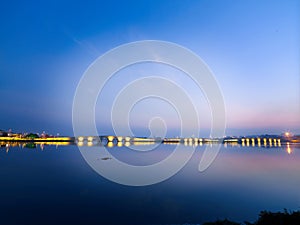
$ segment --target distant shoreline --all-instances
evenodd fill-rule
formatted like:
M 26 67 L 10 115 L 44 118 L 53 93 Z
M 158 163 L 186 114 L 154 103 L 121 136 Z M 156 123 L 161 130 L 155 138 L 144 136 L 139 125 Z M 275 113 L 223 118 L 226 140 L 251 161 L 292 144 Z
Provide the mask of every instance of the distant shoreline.
M 0 137 L 0 141 L 15 142 L 75 142 L 75 138 L 71 137 L 55 137 L 39 138 L 35 138 L 17 137 Z
M 104 140 L 108 142 L 124 142 L 147 143 L 168 143 L 172 144 L 181 143 L 185 143 L 224 144 L 235 144 L 233 143 L 248 145 L 273 145 L 271 144 L 279 145 L 282 143 L 300 143 L 300 136 L 294 136 L 288 137 L 277 135 L 264 135 L 240 137 L 209 138 L 196 138 L 192 137 L 188 138 L 159 138 L 137 137 L 133 137 L 113 136 L 94 136 L 64 137 L 22 137 L 14 136 L 10 137 L 6 136 L 4 137 L 0 137 L 0 141 L 15 142 L 70 142 L 70 143 L 102 141 Z

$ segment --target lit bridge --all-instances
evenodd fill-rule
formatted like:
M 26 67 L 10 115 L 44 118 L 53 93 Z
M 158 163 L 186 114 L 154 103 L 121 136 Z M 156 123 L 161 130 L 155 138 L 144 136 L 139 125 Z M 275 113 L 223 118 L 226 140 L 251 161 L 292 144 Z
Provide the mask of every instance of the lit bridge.
M 72 145 L 92 147 L 103 146 L 111 148 L 112 147 L 121 147 L 123 146 L 128 147 L 132 145 L 152 145 L 156 144 L 177 145 L 181 144 L 181 145 L 194 147 L 198 146 L 209 145 L 221 144 L 225 147 L 250 147 L 275 148 L 279 148 L 284 147 L 290 155 L 292 151 L 292 146 L 300 146 L 300 138 L 269 138 L 271 137 L 235 138 L 232 137 L 228 138 L 221 138 L 217 139 L 207 138 L 151 138 L 137 137 L 115 136 L 81 136 L 73 138 L 51 138 L 50 140 L 34 139 L 33 140 L 23 139 L 21 140 L 13 138 L 4 138 L 0 139 L 0 148 L 4 147 L 8 153 L 9 147 L 31 148 L 35 148 L 39 145 L 41 150 L 43 150 L 45 146 L 55 145 L 56 147 L 64 145 Z
M 117 146 L 121 146 L 126 145 L 124 146 L 135 145 L 143 145 L 160 143 L 167 144 L 181 144 L 191 146 L 200 146 L 204 144 L 224 144 L 225 146 L 229 145 L 231 146 L 238 145 L 244 147 L 256 146 L 261 147 L 261 146 L 266 147 L 280 147 L 283 142 L 288 142 L 284 139 L 278 138 L 262 138 L 258 137 L 254 138 L 215 138 L 217 139 L 209 138 L 153 138 L 139 137 L 117 136 L 80 136 L 75 138 L 75 142 L 80 146 L 87 145 L 91 145 L 89 146 L 96 145 L 99 143 L 104 145 Z

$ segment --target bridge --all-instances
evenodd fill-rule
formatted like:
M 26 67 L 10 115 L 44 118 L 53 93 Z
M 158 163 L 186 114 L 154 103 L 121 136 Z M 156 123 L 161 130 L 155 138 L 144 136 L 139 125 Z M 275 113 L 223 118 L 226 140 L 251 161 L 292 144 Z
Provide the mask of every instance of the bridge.
M 260 137 L 252 138 L 208 138 L 153 138 L 140 137 L 118 136 L 113 136 L 80 136 L 75 138 L 75 142 L 80 146 L 85 144 L 90 145 L 99 143 L 101 144 L 113 146 L 133 145 L 152 144 L 158 143 L 169 144 L 179 144 L 200 146 L 204 144 L 218 144 L 231 145 L 252 146 L 258 146 L 258 147 L 262 146 L 269 147 L 276 146 L 280 147 L 282 143 L 287 141 L 281 138 L 262 138 Z
M 54 145 L 57 147 L 63 145 L 75 145 L 79 146 L 95 147 L 99 146 L 111 148 L 114 147 L 128 147 L 132 145 L 149 145 L 154 144 L 177 145 L 191 146 L 194 147 L 206 145 L 222 144 L 225 148 L 230 147 L 248 147 L 277 148 L 284 147 L 289 155 L 292 151 L 292 146 L 299 146 L 300 142 L 300 138 L 284 138 L 258 137 L 246 138 L 248 137 L 240 138 L 222 138 L 218 139 L 206 138 L 151 138 L 137 137 L 115 136 L 81 136 L 74 138 L 69 138 L 65 137 L 57 139 L 58 138 L 52 138 L 48 140 L 36 139 L 21 139 L 21 140 L 13 138 L 4 138 L 0 139 L 0 148 L 4 147 L 7 153 L 10 147 L 33 148 L 39 146 L 42 151 L 46 145 Z

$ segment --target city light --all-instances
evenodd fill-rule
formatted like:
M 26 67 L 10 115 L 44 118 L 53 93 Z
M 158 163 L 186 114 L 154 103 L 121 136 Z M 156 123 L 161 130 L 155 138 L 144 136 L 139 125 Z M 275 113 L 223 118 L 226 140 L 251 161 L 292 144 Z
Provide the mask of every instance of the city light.
M 285 132 L 284 135 L 286 137 L 290 137 L 291 135 L 291 133 L 289 132 Z

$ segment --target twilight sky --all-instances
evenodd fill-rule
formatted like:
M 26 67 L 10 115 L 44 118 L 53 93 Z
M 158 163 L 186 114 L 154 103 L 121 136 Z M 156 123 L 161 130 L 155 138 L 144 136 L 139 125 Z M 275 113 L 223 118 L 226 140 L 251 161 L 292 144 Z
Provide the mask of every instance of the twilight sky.
M 72 135 L 72 103 L 77 84 L 84 72 L 92 62 L 107 51 L 119 45 L 134 41 L 151 39 L 169 41 L 189 48 L 205 61 L 215 75 L 223 94 L 226 107 L 227 130 L 226 134 L 277 133 L 287 130 L 300 134 L 300 1 L 246 1 L 198 1 L 193 1 L 9 1 L 0 3 L 0 92 L 1 98 L 0 129 L 12 129 L 17 132 L 27 131 L 57 133 Z M 200 90 L 182 73 L 166 66 L 147 64 L 133 66 L 120 71 L 107 85 L 99 97 L 96 109 L 96 119 L 100 133 L 111 133 L 109 107 L 116 94 L 126 83 L 143 76 L 160 75 L 175 81 L 188 92 L 200 113 L 200 123 L 203 129 L 208 129 L 210 119 L 209 108 Z M 170 131 L 169 135 L 176 135 L 178 119 L 174 110 L 164 102 L 154 99 L 148 99 L 138 105 L 132 110 L 131 121 L 132 128 L 137 135 L 148 135 L 148 121 L 157 114 L 166 118 Z

